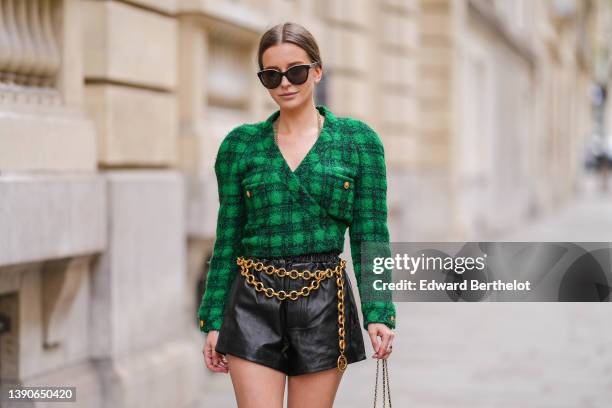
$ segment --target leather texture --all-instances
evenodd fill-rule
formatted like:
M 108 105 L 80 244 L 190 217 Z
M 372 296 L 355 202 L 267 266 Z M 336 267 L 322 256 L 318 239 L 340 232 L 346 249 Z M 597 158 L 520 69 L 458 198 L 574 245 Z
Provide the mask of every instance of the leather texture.
M 299 375 L 337 367 L 337 360 L 339 355 L 337 282 L 335 277 L 324 279 L 319 287 L 307 296 L 299 296 L 297 300 L 270 298 L 247 283 L 245 277 L 239 274 L 233 281 L 215 351 L 224 354 L 232 354 L 283 372 L 288 375 Z M 351 283 L 345 268 L 344 275 L 345 342 L 345 355 L 349 364 L 366 359 L 364 342 Z M 272 258 L 251 257 L 264 263 L 287 269 L 308 270 L 334 268 L 341 261 L 337 253 L 324 253 Z M 256 279 L 263 282 L 264 286 L 288 292 L 309 285 L 310 280 L 281 277 L 250 269 Z

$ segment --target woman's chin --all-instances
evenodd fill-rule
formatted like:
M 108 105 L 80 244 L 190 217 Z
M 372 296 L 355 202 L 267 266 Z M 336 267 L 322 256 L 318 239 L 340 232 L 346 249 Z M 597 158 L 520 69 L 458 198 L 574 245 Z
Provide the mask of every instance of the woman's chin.
M 291 108 L 299 106 L 304 102 L 300 95 L 299 94 L 294 97 L 289 99 L 286 99 L 282 97 L 278 97 L 277 102 L 277 103 L 280 107 L 287 108 Z

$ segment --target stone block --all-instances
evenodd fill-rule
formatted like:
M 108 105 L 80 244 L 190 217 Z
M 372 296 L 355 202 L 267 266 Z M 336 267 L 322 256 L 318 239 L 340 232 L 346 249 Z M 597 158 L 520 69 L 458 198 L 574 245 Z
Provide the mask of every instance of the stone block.
M 77 254 L 101 252 L 106 248 L 106 217 L 105 184 L 97 174 L 41 175 L 8 174 L 0 176 L 0 222 L 3 232 L 0 236 L 0 266 L 72 256 Z
M 105 357 L 138 352 L 178 337 L 195 319 L 186 309 L 186 267 L 184 184 L 181 174 L 172 170 L 163 171 L 151 170 L 147 171 L 109 171 L 104 173 L 108 184 L 108 211 L 109 215 L 108 236 L 108 247 L 92 274 L 92 311 L 91 328 L 93 357 Z
M 176 135 L 178 131 L 175 95 L 167 93 L 105 84 L 88 84 L 86 88 L 86 106 L 96 125 L 98 131 L 99 163 L 106 165 L 139 165 L 144 166 L 161 165 L 170 166 L 175 164 L 177 152 L 176 142 Z
M 84 68 L 86 79 L 93 80 L 108 80 L 124 82 L 164 89 L 174 89 L 176 85 L 177 41 L 177 24 L 176 19 L 116 1 L 96 1 L 88 0 L 83 2 Z
M 0 107 L 0 171 L 87 171 L 94 171 L 96 167 L 96 138 L 95 129 L 91 120 L 85 116 L 80 109 L 35 109 L 28 107 Z

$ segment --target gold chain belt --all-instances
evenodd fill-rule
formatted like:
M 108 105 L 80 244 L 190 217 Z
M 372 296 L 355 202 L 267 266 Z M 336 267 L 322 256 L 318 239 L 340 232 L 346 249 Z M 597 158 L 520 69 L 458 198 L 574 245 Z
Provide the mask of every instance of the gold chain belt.
M 251 259 L 242 257 L 237 257 L 237 264 L 241 266 L 241 275 L 245 277 L 247 282 L 254 287 L 256 291 L 262 292 L 269 298 L 275 297 L 282 301 L 286 299 L 296 300 L 301 296 L 309 296 L 310 292 L 319 288 L 321 283 L 324 279 L 331 278 L 336 274 L 336 282 L 338 289 L 337 293 L 338 299 L 338 318 L 339 330 L 338 328 L 340 355 L 337 360 L 337 366 L 340 372 L 345 370 L 347 366 L 347 360 L 344 354 L 345 346 L 345 330 L 344 325 L 345 321 L 344 308 L 344 278 L 343 271 L 347 262 L 341 258 L 339 263 L 334 269 L 328 268 L 324 270 L 309 270 L 299 271 L 295 269 L 288 271 L 284 268 L 277 268 L 272 265 L 265 265 L 262 261 L 255 262 Z M 287 276 L 292 279 L 302 278 L 308 280 L 312 279 L 310 285 L 302 287 L 299 291 L 293 290 L 288 293 L 283 290 L 277 291 L 269 287 L 264 287 L 263 282 L 256 280 L 255 276 L 248 270 L 253 267 L 256 271 L 263 271 L 269 275 L 275 274 L 280 277 Z

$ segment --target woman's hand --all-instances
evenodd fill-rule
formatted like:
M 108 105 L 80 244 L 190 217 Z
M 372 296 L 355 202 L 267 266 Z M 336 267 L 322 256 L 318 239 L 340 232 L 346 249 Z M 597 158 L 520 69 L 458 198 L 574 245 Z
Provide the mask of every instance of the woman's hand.
M 382 323 L 370 323 L 368 326 L 368 332 L 375 352 L 371 358 L 378 358 L 387 359 L 392 351 L 392 344 L 395 337 L 395 334 L 389 327 Z M 382 341 L 377 338 L 381 337 Z
M 217 342 L 219 332 L 215 330 L 210 330 L 207 335 L 204 346 L 202 351 L 204 355 L 206 365 L 211 371 L 216 372 L 221 372 L 228 373 L 229 370 L 228 363 L 224 355 L 216 352 L 215 349 Z

